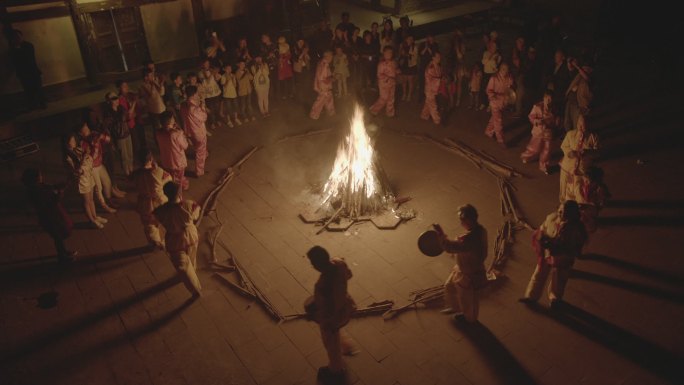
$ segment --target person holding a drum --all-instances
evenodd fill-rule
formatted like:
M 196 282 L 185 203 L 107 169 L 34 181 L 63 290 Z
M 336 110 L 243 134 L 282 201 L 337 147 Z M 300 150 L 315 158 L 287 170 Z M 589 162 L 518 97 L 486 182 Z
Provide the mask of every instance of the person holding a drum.
M 467 204 L 458 208 L 459 219 L 466 232 L 455 239 L 450 241 L 439 225 L 433 225 L 438 234 L 441 245 L 444 251 L 456 254 L 456 264 L 444 285 L 445 308 L 441 312 L 447 314 L 454 314 L 454 320 L 461 321 L 476 322 L 478 318 L 479 302 L 477 289 L 483 288 L 487 281 L 486 270 L 484 263 L 488 250 L 488 241 L 486 229 L 478 223 L 478 213 L 474 206 Z

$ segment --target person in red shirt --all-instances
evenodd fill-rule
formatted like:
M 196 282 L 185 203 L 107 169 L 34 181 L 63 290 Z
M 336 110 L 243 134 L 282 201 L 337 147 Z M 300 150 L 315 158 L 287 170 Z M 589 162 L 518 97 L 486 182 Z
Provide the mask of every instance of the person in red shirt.
M 156 132 L 156 136 L 160 153 L 160 161 L 162 166 L 172 177 L 174 182 L 178 183 L 184 191 L 189 188 L 189 182 L 185 177 L 185 170 L 187 166 L 187 161 L 185 151 L 188 147 L 188 143 L 185 134 L 176 123 L 172 112 L 166 111 L 160 115 L 161 128 Z
M 332 91 L 333 76 L 330 67 L 333 57 L 332 52 L 328 50 L 323 55 L 317 66 L 314 81 L 314 89 L 318 94 L 317 98 L 312 106 L 309 117 L 315 120 L 319 119 L 321 113 L 324 107 L 330 117 L 335 114 L 335 110 Z
M 79 130 L 79 134 L 81 139 L 81 146 L 83 150 L 89 153 L 93 160 L 93 173 L 98 199 L 103 207 L 110 213 L 117 211 L 111 208 L 112 205 L 107 203 L 111 199 L 113 195 L 120 199 L 126 195 L 117 190 L 113 190 L 111 179 L 107 170 L 103 163 L 103 145 L 111 143 L 111 136 L 107 134 L 91 130 L 87 123 L 84 123 Z
M 388 117 L 393 117 L 395 114 L 395 101 L 396 79 L 400 72 L 397 64 L 393 57 L 393 48 L 390 46 L 386 46 L 383 50 L 383 60 L 377 65 L 377 79 L 379 91 L 379 96 L 377 100 L 370 108 L 370 112 L 374 115 L 376 115 L 384 108 Z
M 200 98 L 197 87 L 191 86 L 187 86 L 186 91 L 187 100 L 181 104 L 181 114 L 184 124 L 186 134 L 190 139 L 195 149 L 196 176 L 198 177 L 205 174 L 205 163 L 208 155 L 207 146 L 207 134 L 206 123 L 208 116 L 205 105 L 200 102 Z

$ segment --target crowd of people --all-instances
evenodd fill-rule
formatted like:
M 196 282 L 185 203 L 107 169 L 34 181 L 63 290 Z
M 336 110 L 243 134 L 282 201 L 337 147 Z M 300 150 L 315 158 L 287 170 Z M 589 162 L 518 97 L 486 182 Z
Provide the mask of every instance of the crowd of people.
M 85 214 L 94 228 L 103 228 L 108 220 L 98 215 L 95 200 L 105 212 L 116 213 L 116 199 L 126 195 L 112 179 L 115 158 L 137 191 L 137 208 L 150 246 L 166 250 L 188 290 L 198 297 L 202 287 L 195 271 L 198 234 L 195 226 L 199 213 L 198 203 L 181 198 L 188 186 L 186 153 L 191 145 L 195 153 L 195 178 L 206 174 L 207 140 L 219 126 L 234 127 L 270 116 L 270 101 L 274 95 L 283 99 L 302 98 L 302 88 L 311 87 L 317 94 L 308 116 L 317 120 L 324 109 L 329 115 L 335 114 L 335 100 L 366 91 L 377 91 L 377 99 L 368 107 L 370 112 L 395 117 L 397 104 L 422 99 L 421 118 L 440 125 L 450 109 L 461 107 L 464 93 L 468 95 L 467 109 L 490 112 L 491 117 L 483 133 L 505 146 L 504 113 L 518 119 L 526 114 L 531 126 L 531 138 L 520 158 L 524 164 L 536 160 L 540 171 L 549 175 L 555 138 L 562 138 L 560 169 L 560 205 L 533 234 L 538 263 L 521 302 L 534 303 L 540 299 L 545 282 L 550 274 L 549 297 L 553 306 L 562 300 L 570 269 L 596 226 L 597 214 L 610 195 L 603 181 L 603 171 L 594 165 L 599 149 L 599 140 L 588 124 L 592 103 L 592 60 L 567 56 L 554 18 L 547 33 L 532 46 L 523 36 L 516 37 L 509 52 L 503 53 L 498 32 L 489 30 L 475 48 L 460 29 L 452 34 L 449 47 L 440 47 L 431 34 L 420 42 L 406 16 L 396 30 L 389 18 L 363 31 L 352 23 L 347 12 L 333 31 L 325 20 L 309 39 L 298 39 L 291 45 L 283 35 L 274 40 L 264 33 L 256 50 L 243 38 L 237 39 L 233 50 L 215 33 L 208 33 L 204 56 L 195 71 L 161 75 L 152 61 L 145 64 L 138 93 L 133 93 L 125 80 L 116 81 L 116 92 L 107 92 L 101 113 L 89 113 L 80 127 L 64 139 L 64 160 L 70 171 L 69 184 L 74 184 L 82 197 Z M 477 209 L 469 204 L 459 208 L 459 219 L 466 232 L 453 240 L 437 227 L 443 249 L 457 255 L 457 264 L 445 283 L 445 313 L 455 313 L 458 320 L 475 323 L 478 318 L 477 290 L 486 284 L 487 231 L 478 222 Z M 355 307 L 345 288 L 352 275 L 344 261 L 331 258 L 323 248 L 315 247 L 307 254 L 315 269 L 321 272 L 313 301 L 307 307 L 311 319 L 319 323 L 330 362 L 318 375 L 334 379 L 343 374 L 342 351 L 353 352 L 340 333 Z M 27 170 L 23 179 L 39 212 L 40 223 L 54 240 L 61 261 L 69 261 L 75 254 L 66 249 L 63 241 L 73 227 L 59 200 L 64 187 L 45 185 L 38 170 Z M 158 163 L 151 149 L 154 145 L 158 150 Z

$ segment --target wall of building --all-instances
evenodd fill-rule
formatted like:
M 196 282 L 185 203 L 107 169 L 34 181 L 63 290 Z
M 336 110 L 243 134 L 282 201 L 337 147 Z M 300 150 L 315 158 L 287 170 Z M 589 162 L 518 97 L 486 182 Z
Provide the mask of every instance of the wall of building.
M 140 7 L 141 15 L 143 20 L 148 48 L 153 61 L 161 63 L 198 56 L 198 44 L 193 17 L 191 0 L 176 0 L 178 1 L 149 4 Z
M 248 0 L 204 0 L 202 1 L 206 19 L 209 21 L 223 20 L 237 16 L 246 12 Z
M 85 77 L 85 69 L 81 56 L 73 23 L 69 16 L 14 23 L 12 27 L 22 31 L 25 40 L 32 43 L 35 49 L 37 62 L 43 74 L 43 84 L 48 85 L 61 83 Z M 6 94 L 18 92 L 22 89 L 10 63 L 8 51 L 8 42 L 0 37 L 0 94 Z

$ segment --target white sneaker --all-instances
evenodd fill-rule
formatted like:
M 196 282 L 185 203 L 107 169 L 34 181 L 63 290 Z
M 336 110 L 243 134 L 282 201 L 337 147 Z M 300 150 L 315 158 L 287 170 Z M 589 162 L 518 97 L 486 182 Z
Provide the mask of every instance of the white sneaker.
M 227 126 L 230 128 L 234 128 L 234 126 L 232 122 L 228 121 L 227 122 Z
M 96 229 L 103 229 L 104 227 L 104 225 L 100 222 L 96 221 L 92 221 L 94 222 L 91 222 Z
M 95 221 L 100 223 L 104 224 L 108 223 L 108 220 L 105 218 L 101 217 L 97 216 L 99 217 L 96 217 Z
M 239 126 L 243 123 L 237 118 L 235 120 L 235 124 Z

